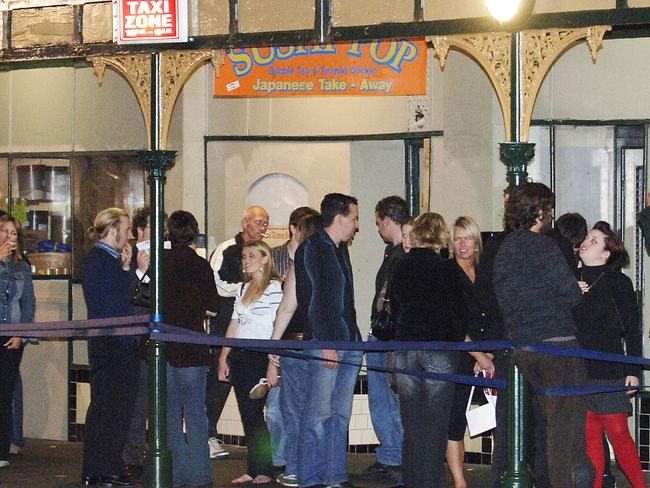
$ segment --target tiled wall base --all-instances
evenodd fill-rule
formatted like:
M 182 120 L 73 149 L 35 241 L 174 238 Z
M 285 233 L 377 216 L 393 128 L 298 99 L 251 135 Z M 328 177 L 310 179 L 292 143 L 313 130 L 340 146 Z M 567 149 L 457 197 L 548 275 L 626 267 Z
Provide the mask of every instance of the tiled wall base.
M 349 432 L 349 453 L 373 453 L 378 444 L 369 415 L 366 376 L 360 376 L 356 386 Z M 68 436 L 69 441 L 83 441 L 83 423 L 89 399 L 89 372 L 87 368 L 70 370 L 69 385 L 69 413 Z M 635 424 L 635 417 L 631 417 L 631 430 L 636 433 L 642 467 L 643 471 L 650 471 L 650 393 L 642 393 L 637 404 L 638 420 Z M 232 391 L 218 423 L 219 438 L 229 445 L 246 446 L 236 401 Z M 465 462 L 473 464 L 491 464 L 493 443 L 491 433 L 473 438 L 465 437 Z
M 349 453 L 373 453 L 378 445 L 378 441 L 373 428 L 369 412 L 367 392 L 367 382 L 365 376 L 360 376 L 356 385 L 349 431 Z M 241 446 L 245 445 L 244 435 L 234 394 L 232 390 L 217 426 L 219 437 L 226 444 Z M 466 436 L 465 442 L 466 452 L 465 456 L 466 462 L 474 464 L 490 464 L 492 456 L 492 438 L 490 434 L 483 436 L 478 436 L 472 439 Z
M 637 403 L 638 409 L 637 438 L 637 442 L 642 470 L 646 471 L 650 471 L 650 393 L 642 392 Z

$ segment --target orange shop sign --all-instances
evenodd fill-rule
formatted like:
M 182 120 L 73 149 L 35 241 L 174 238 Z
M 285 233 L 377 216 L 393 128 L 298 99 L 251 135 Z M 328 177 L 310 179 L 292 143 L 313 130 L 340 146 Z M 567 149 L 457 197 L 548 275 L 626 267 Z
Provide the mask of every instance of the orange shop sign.
M 187 0 L 113 0 L 113 31 L 114 43 L 123 44 L 169 42 L 187 42 Z
M 253 48 L 237 48 L 230 51 L 219 73 L 215 76 L 214 95 L 218 97 L 260 97 L 332 95 L 365 96 L 426 95 L 426 74 L 427 48 L 424 40 L 385 40 L 369 42 L 356 41 L 352 43 Z

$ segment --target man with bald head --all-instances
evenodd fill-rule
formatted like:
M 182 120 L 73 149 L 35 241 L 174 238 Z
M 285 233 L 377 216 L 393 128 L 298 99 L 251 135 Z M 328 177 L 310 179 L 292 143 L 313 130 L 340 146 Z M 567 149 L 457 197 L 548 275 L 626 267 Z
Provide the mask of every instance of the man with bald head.
M 264 238 L 269 222 L 269 215 L 262 206 L 251 206 L 245 210 L 241 223 L 242 230 L 232 239 L 222 242 L 215 250 L 210 257 L 210 264 L 214 272 L 216 284 L 220 299 L 216 318 L 211 320 L 209 333 L 220 337 L 224 337 L 233 312 L 234 297 L 241 285 L 242 279 L 242 266 L 241 255 L 244 244 Z M 208 418 L 210 455 L 213 459 L 230 455 L 218 444 L 216 427 L 217 423 L 230 391 L 230 383 L 219 382 L 217 374 L 218 359 L 221 351 L 221 347 L 212 347 L 211 352 L 211 369 L 208 378 L 206 393 L 206 405 Z

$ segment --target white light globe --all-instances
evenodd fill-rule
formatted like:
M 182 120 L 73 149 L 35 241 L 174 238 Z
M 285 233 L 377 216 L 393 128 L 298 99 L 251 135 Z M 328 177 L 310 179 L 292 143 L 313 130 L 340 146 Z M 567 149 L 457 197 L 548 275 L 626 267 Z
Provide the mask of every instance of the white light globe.
M 521 0 L 486 0 L 487 7 L 490 14 L 493 18 L 500 22 L 506 22 L 510 20 L 515 16 L 519 9 L 521 4 Z

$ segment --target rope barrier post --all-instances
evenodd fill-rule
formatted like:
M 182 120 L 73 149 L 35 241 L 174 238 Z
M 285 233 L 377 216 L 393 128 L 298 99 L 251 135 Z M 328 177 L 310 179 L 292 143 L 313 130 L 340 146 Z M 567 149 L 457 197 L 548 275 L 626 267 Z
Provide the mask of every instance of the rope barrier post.
M 176 152 L 160 150 L 161 92 L 161 72 L 159 54 L 151 54 L 151 106 L 150 151 L 140 152 L 139 157 L 140 164 L 148 171 L 148 182 L 150 186 L 150 220 L 151 238 L 150 275 L 151 301 L 150 305 L 151 321 L 153 329 L 163 322 L 162 258 L 164 235 L 163 229 L 165 172 L 174 164 Z M 148 445 L 145 457 L 145 485 L 149 488 L 166 488 L 172 486 L 172 456 L 167 444 L 167 426 L 166 417 L 167 387 L 166 376 L 167 368 L 166 345 L 163 341 L 149 340 L 147 345 L 149 381 L 148 436 Z
M 525 384 L 523 376 L 514 362 L 514 352 L 511 350 L 507 352 L 508 358 L 508 386 L 507 390 L 508 412 L 508 470 L 504 473 L 502 487 L 507 488 L 531 488 L 532 484 L 526 464 L 525 436 L 524 432 L 526 396 Z

